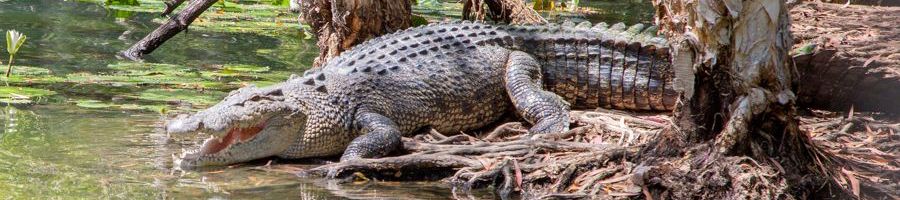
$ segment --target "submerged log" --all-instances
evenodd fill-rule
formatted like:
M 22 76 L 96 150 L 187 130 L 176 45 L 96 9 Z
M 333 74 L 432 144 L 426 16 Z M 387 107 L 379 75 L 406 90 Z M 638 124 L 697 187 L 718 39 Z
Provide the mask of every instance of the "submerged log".
M 121 56 L 133 60 L 138 60 L 142 59 L 144 55 L 152 53 L 152 52 L 166 41 L 170 39 L 182 31 L 186 30 L 190 24 L 206 10 L 219 0 L 192 0 L 187 6 L 187 7 L 168 19 L 167 22 L 159 27 L 126 50 L 120 53 Z M 166 2 L 167 7 L 163 13 L 164 16 L 171 12 L 183 2 L 183 0 L 174 0 L 171 2 Z

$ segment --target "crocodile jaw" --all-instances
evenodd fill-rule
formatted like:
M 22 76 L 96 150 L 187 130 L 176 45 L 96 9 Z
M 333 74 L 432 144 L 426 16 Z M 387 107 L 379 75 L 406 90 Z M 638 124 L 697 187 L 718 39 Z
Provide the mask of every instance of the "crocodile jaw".
M 225 165 L 272 156 L 282 152 L 302 133 L 306 122 L 305 110 L 302 106 L 302 102 L 285 95 L 281 85 L 277 85 L 264 88 L 246 87 L 235 91 L 219 103 L 207 109 L 192 115 L 182 115 L 166 122 L 166 132 L 170 134 L 207 134 L 211 137 L 203 142 L 198 149 L 186 151 L 175 159 L 175 166 L 181 168 L 193 168 L 202 166 Z
M 236 126 L 231 128 L 224 134 L 220 136 L 212 136 L 204 141 L 198 148 L 185 151 L 174 159 L 174 166 L 178 169 L 191 169 L 206 166 L 221 166 L 263 158 L 279 154 L 289 147 L 299 136 L 304 130 L 305 117 L 297 117 L 299 116 L 288 117 L 278 116 L 251 126 Z
M 239 127 L 231 128 L 229 132 L 224 135 L 219 137 L 213 136 L 205 140 L 199 149 L 193 151 L 192 153 L 197 154 L 215 154 L 225 149 L 230 147 L 232 144 L 237 143 L 245 142 L 256 136 L 258 134 L 265 128 L 266 124 L 264 121 L 260 123 L 249 127 Z

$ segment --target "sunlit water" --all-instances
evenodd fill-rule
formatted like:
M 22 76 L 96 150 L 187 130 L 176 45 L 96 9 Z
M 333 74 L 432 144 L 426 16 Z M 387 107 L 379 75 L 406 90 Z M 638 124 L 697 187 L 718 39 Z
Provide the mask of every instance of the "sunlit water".
M 199 139 L 188 137 L 170 137 L 159 130 L 160 115 L 152 112 L 88 109 L 61 103 L 24 108 L 0 107 L 0 198 L 68 199 L 73 198 L 157 199 L 162 198 L 189 199 L 200 198 L 313 199 L 357 198 L 443 199 L 453 196 L 449 187 L 436 183 L 377 183 L 361 185 L 341 184 L 325 180 L 300 178 L 282 170 L 265 170 L 260 163 L 226 168 L 184 172 L 172 170 L 172 156 L 183 149 L 196 146 Z M 27 45 L 19 53 L 17 64 L 48 68 L 57 73 L 103 70 L 107 64 L 118 62 L 117 53 L 157 26 L 152 21 L 154 13 L 130 13 L 123 14 L 94 3 L 42 0 L 0 0 L 0 31 L 16 29 L 30 36 Z M 278 69 L 301 69 L 309 64 L 315 55 L 314 41 L 295 38 L 274 38 L 262 35 L 190 31 L 176 37 L 147 58 L 148 62 L 193 65 L 236 63 L 268 66 Z M 558 16 L 573 16 L 583 20 L 615 22 L 646 22 L 650 14 L 647 4 L 638 0 L 581 2 L 594 8 L 593 13 L 583 14 L 562 13 Z M 301 51 L 276 57 L 260 55 L 254 50 L 274 47 L 281 43 L 288 43 L 302 46 Z M 632 17 L 626 13 L 638 13 Z

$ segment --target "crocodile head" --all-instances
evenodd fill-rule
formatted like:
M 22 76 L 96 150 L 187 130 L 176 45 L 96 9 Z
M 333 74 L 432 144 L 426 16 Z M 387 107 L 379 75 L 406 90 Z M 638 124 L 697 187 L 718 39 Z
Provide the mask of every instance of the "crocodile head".
M 285 92 L 280 84 L 264 88 L 258 88 L 250 86 L 233 91 L 219 103 L 207 109 L 191 115 L 181 115 L 167 121 L 165 127 L 166 133 L 175 134 L 195 133 L 210 135 L 198 149 L 186 150 L 173 162 L 176 168 L 187 169 L 205 166 L 227 165 L 276 155 L 282 152 L 301 135 L 305 127 L 306 115 L 303 108 L 304 104 Z

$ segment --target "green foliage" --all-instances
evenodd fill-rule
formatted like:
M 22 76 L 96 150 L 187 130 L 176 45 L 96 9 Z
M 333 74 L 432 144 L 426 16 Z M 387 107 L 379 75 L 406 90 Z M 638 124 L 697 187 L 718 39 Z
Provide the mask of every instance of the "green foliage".
M 244 10 L 240 7 L 238 6 L 234 6 L 237 4 L 229 3 L 224 0 L 219 0 L 218 4 L 217 2 L 216 4 L 219 9 L 220 9 L 219 12 L 241 12 Z
M 291 0 L 272 0 L 271 5 L 281 7 L 289 7 L 290 3 Z
M 818 45 L 816 43 L 812 42 L 808 43 L 806 43 L 795 49 L 791 52 L 791 56 L 805 55 L 814 53 Z
M 429 23 L 427 19 L 421 16 L 417 15 L 412 15 L 411 18 L 412 26 L 417 26 L 426 25 Z

